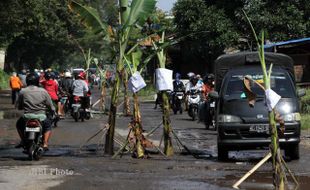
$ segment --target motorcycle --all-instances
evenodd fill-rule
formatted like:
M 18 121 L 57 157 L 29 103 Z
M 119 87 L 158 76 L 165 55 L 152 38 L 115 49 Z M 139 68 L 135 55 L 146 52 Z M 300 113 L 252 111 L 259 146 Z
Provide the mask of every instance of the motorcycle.
M 200 90 L 195 89 L 191 89 L 188 96 L 188 113 L 190 117 L 191 117 L 193 121 L 195 121 L 198 114 L 199 104 L 201 103 L 201 99 Z
M 72 116 L 77 123 L 80 118 L 83 123 L 85 119 L 90 119 L 90 113 L 88 109 L 86 109 L 85 102 L 85 97 L 74 96 L 73 101 L 74 101 L 72 105 Z
M 46 115 L 44 114 L 24 114 L 24 119 L 25 117 L 26 124 L 24 132 L 24 140 L 23 138 L 24 144 L 24 153 L 28 154 L 29 161 L 30 160 L 38 160 L 42 157 L 44 150 L 42 146 L 43 142 L 42 126 L 42 122 L 46 119 Z
M 179 111 L 181 115 L 183 111 L 182 103 L 183 105 L 184 99 L 184 92 L 182 91 L 176 91 L 178 92 L 174 92 L 173 95 L 172 107 L 174 114 L 177 114 L 178 110 Z
M 205 114 L 205 119 L 204 117 L 205 125 L 206 129 L 209 129 L 211 126 L 213 130 L 217 130 L 215 122 L 216 106 L 216 100 L 218 97 L 218 93 L 217 93 L 213 91 L 208 94 L 208 101 L 207 99 L 205 103 L 208 104 L 208 109 Z

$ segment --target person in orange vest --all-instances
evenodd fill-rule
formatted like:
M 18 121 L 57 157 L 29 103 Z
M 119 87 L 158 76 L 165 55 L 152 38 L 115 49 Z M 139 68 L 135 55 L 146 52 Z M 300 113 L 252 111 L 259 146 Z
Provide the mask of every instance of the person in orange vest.
M 16 72 L 13 72 L 11 78 L 10 76 L 10 81 L 9 81 L 12 92 L 12 104 L 16 104 L 15 103 L 17 96 L 18 98 L 19 92 L 21 89 L 23 85 L 19 77 L 18 77 Z

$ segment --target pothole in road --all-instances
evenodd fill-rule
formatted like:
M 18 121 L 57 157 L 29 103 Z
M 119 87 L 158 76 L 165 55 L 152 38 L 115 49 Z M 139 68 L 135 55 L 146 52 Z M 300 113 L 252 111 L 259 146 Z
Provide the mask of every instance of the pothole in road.
M 18 112 L 14 111 L 0 111 L 0 120 L 5 119 L 15 119 L 19 118 L 22 114 Z

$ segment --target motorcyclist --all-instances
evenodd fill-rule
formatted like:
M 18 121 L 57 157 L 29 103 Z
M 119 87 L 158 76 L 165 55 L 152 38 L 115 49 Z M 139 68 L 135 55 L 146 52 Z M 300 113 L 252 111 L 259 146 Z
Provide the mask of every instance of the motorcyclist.
M 198 79 L 196 75 L 192 76 L 191 75 L 189 82 L 187 84 L 186 89 L 186 93 L 187 93 L 191 92 L 189 91 L 193 89 L 197 90 L 201 90 L 202 86 L 202 84 L 198 83 Z
M 71 95 L 73 91 L 72 86 L 73 88 L 73 81 L 72 76 L 70 72 L 66 71 L 64 74 L 64 78 L 61 79 L 59 85 L 60 93 L 62 97 L 68 97 L 68 101 L 69 100 L 71 99 Z M 63 98 L 61 98 L 60 101 L 60 110 L 59 108 L 62 117 L 64 117 L 64 105 L 65 103 Z M 69 102 L 69 107 L 72 107 L 70 106 L 72 102 L 72 101 Z
M 174 100 L 175 102 L 175 98 L 176 92 L 184 92 L 185 90 L 185 88 L 183 82 L 179 79 L 181 79 L 181 75 L 180 73 L 176 73 L 175 76 L 175 80 L 173 82 L 173 86 L 172 101 L 172 105 L 176 104 L 175 103 Z
M 202 88 L 202 92 L 204 96 L 205 101 L 204 108 L 204 118 L 205 122 L 209 127 L 209 123 L 210 125 L 212 115 L 210 115 L 210 103 L 212 102 L 208 100 L 210 100 L 208 96 L 208 94 L 212 91 L 214 91 L 214 74 L 211 73 L 211 74 L 206 75 L 204 78 L 204 84 Z
M 59 104 L 58 91 L 58 84 L 55 80 L 55 76 L 50 72 L 46 72 L 44 75 L 45 80 L 41 82 L 42 85 L 45 90 L 47 91 L 51 98 L 55 106 L 59 107 L 60 102 Z M 58 113 L 60 116 L 59 109 L 57 109 Z
M 85 79 L 86 75 L 85 72 L 80 72 L 77 76 L 75 81 L 73 82 L 72 86 L 73 92 L 73 96 L 75 96 L 79 97 L 82 101 L 82 105 L 86 108 L 90 107 L 89 106 L 89 102 L 90 92 L 88 86 L 88 85 Z
M 204 96 L 205 99 L 208 99 L 208 93 L 214 90 L 214 74 L 211 73 L 211 74 L 206 75 L 203 80 L 203 84 L 202 89 Z
M 55 114 L 55 109 L 50 96 L 45 89 L 39 87 L 39 76 L 35 73 L 30 73 L 26 78 L 27 87 L 22 89 L 18 98 L 17 103 L 17 108 L 20 110 L 24 110 L 24 114 L 32 113 L 33 114 L 45 114 L 50 113 Z M 51 135 L 51 124 L 52 122 L 50 117 L 46 117 L 46 119 L 42 122 L 43 134 L 43 146 L 44 150 L 48 150 L 48 142 Z M 23 132 L 25 128 L 26 122 L 25 118 L 23 116 L 18 119 L 16 127 L 21 140 L 20 144 L 15 147 L 19 148 L 24 146 L 24 141 L 23 143 L 24 136 Z

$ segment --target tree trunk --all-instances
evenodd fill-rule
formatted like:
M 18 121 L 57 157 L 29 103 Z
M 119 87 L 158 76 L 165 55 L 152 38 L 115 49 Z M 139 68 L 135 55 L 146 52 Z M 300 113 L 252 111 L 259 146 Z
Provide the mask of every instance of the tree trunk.
M 168 95 L 166 91 L 164 91 L 162 92 L 163 106 L 163 116 L 164 134 L 164 153 L 168 156 L 172 156 L 174 153 L 171 136 L 171 132 L 170 115 L 170 108 Z

